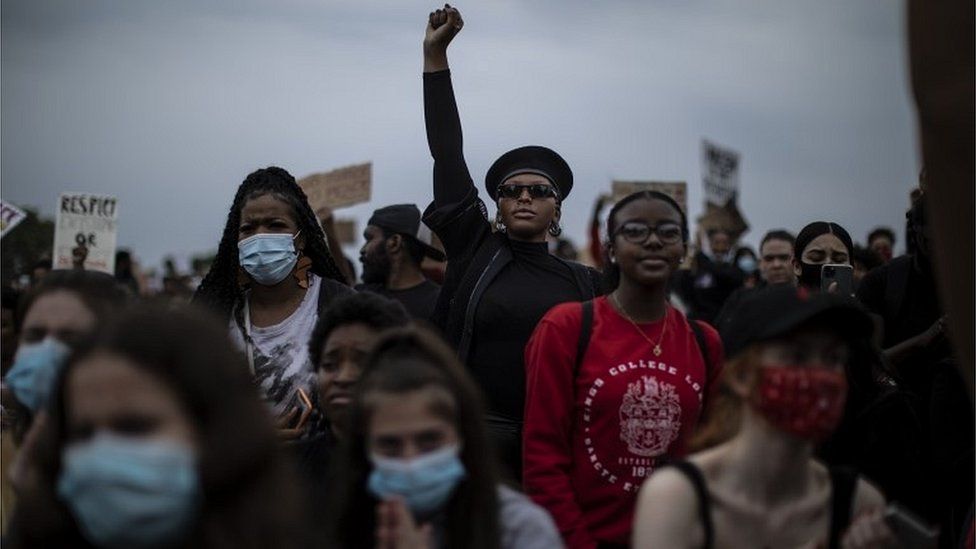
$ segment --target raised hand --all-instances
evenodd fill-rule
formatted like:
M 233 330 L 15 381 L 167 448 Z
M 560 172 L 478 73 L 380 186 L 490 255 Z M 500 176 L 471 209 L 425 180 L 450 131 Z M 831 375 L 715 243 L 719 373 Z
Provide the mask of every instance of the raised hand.
M 446 51 L 449 44 L 463 27 L 464 23 L 459 11 L 446 3 L 443 9 L 438 9 L 430 13 L 423 44 L 425 64 L 424 72 L 432 72 L 448 68 Z

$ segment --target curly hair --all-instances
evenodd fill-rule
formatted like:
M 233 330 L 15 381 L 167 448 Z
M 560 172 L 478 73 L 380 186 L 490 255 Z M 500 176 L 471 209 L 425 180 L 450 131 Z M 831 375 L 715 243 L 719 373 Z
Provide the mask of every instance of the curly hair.
M 269 194 L 291 206 L 298 227 L 305 239 L 305 247 L 302 253 L 312 261 L 310 271 L 324 278 L 330 278 L 346 284 L 326 243 L 324 233 L 311 207 L 305 194 L 292 175 L 282 168 L 272 166 L 257 170 L 248 175 L 238 189 L 230 209 L 215 260 L 193 297 L 194 302 L 208 307 L 222 318 L 227 319 L 234 315 L 239 325 L 243 323 L 241 308 L 243 292 L 238 283 L 239 265 L 237 242 L 242 210 L 246 201 Z
M 390 328 L 406 326 L 410 321 L 409 315 L 401 303 L 370 292 L 358 292 L 337 298 L 319 318 L 314 328 L 308 344 L 310 358 L 313 366 L 317 368 L 321 360 L 324 345 L 330 335 L 336 328 L 353 324 L 363 324 L 379 332 Z

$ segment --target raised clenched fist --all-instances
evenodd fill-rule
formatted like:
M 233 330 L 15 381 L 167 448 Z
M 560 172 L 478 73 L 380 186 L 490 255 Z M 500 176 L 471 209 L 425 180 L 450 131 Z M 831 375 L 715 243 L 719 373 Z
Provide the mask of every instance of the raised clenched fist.
M 444 55 L 449 44 L 462 28 L 464 24 L 460 11 L 446 3 L 443 9 L 438 9 L 430 13 L 424 40 L 424 48 L 425 54 Z

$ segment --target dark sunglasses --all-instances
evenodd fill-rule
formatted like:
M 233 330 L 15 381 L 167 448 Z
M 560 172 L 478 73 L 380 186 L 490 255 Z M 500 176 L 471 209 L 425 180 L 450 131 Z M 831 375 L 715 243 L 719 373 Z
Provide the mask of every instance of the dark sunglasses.
M 558 198 L 555 188 L 549 185 L 541 184 L 524 185 L 512 184 L 504 184 L 498 186 L 497 193 L 500 198 L 516 199 L 521 197 L 523 190 L 527 189 L 530 197 L 533 199 L 542 199 L 551 197 Z
M 622 236 L 626 241 L 636 244 L 642 244 L 646 242 L 652 233 L 656 234 L 658 239 L 662 244 L 669 245 L 678 243 L 682 241 L 683 233 L 680 225 L 674 223 L 668 222 L 653 226 L 643 222 L 631 221 L 624 224 L 616 230 L 614 236 Z

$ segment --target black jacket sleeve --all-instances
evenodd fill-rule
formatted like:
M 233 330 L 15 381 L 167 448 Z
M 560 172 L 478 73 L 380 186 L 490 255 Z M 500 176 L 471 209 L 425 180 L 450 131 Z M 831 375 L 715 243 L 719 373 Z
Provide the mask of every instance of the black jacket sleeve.
M 434 200 L 424 213 L 424 221 L 438 236 L 444 244 L 448 258 L 453 259 L 470 254 L 491 231 L 483 204 L 480 200 L 464 158 L 461 126 L 449 70 L 424 74 L 424 108 L 428 145 L 434 162 L 433 175 Z

